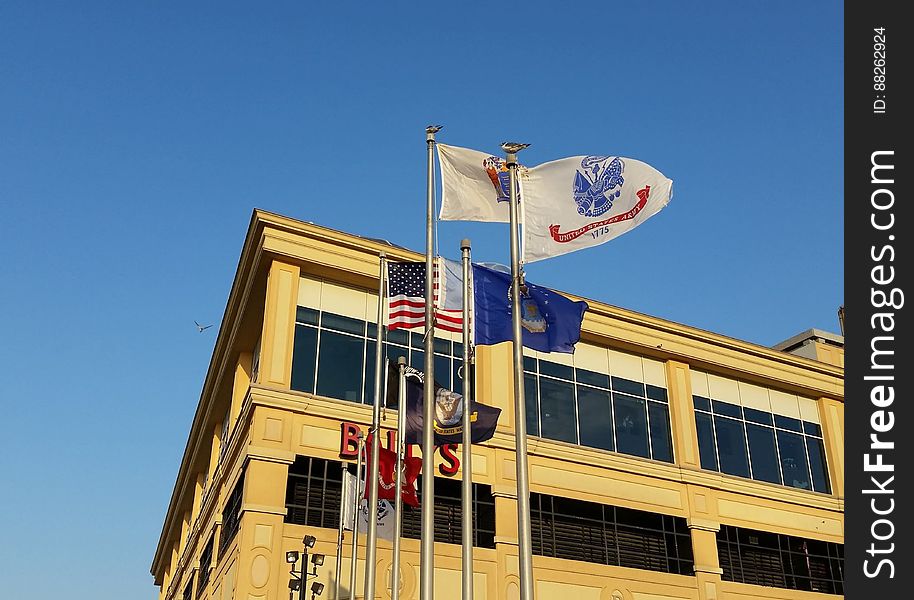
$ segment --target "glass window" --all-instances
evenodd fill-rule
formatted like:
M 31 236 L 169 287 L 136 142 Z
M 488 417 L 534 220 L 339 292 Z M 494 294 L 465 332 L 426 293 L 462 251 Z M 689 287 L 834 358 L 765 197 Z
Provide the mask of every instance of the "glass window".
M 647 384 L 646 387 L 647 396 L 648 398 L 663 402 L 668 402 L 667 389 Z
M 296 313 L 296 322 L 314 325 L 318 325 L 318 314 L 316 310 L 304 307 L 298 306 Z
M 360 402 L 359 396 L 362 384 L 364 339 L 354 337 L 324 330 L 321 334 L 317 384 L 317 394 L 353 402 Z
M 784 431 L 778 430 L 777 436 L 783 480 L 785 485 L 802 489 L 811 489 L 806 450 L 802 436 Z
M 652 459 L 669 462 L 673 461 L 668 405 L 654 402 L 648 402 L 648 408 L 650 423 L 650 431 Z
M 712 404 L 715 414 L 741 419 L 742 417 L 741 407 L 733 404 L 715 400 L 713 400 Z
M 733 475 L 748 477 L 749 473 L 745 434 L 742 421 L 715 416 L 714 420 L 717 446 L 721 472 Z
M 293 357 L 291 381 L 291 389 L 299 391 L 313 393 L 314 388 L 315 363 L 317 351 L 317 329 L 301 325 L 296 325 L 293 349 Z
M 374 400 L 375 368 L 376 341 L 369 339 L 366 343 L 365 358 L 364 381 L 362 403 L 369 404 L 373 404 Z M 382 366 L 381 377 L 381 401 L 383 406 L 384 400 L 384 379 L 386 375 L 383 369 L 385 358 L 383 354 L 383 347 L 381 361 Z
M 825 450 L 821 439 L 807 437 L 806 440 L 808 451 L 809 462 L 811 470 L 813 483 L 813 489 L 818 492 L 827 493 L 831 493 L 826 470 Z
M 535 358 L 528 356 L 523 356 L 523 367 L 525 371 L 533 373 L 537 373 L 537 362 Z
M 577 386 L 580 436 L 580 443 L 587 446 L 609 450 L 614 450 L 612 415 L 612 406 L 609 392 L 581 386 Z
M 537 379 L 535 375 L 525 374 L 524 379 L 526 421 L 527 435 L 540 436 L 538 413 L 537 388 Z
M 780 471 L 777 461 L 777 454 L 773 428 L 764 427 L 748 422 L 746 426 L 753 479 L 781 484 Z
M 645 395 L 644 384 L 634 381 L 617 377 L 611 377 L 613 391 L 621 392 L 634 395 L 643 396 Z
M 710 412 L 711 410 L 710 404 L 710 400 L 707 398 L 699 396 L 693 396 L 693 404 L 695 409 Z
M 409 362 L 408 364 L 414 368 L 424 372 L 424 363 L 425 359 L 424 355 L 424 351 L 415 349 L 415 346 L 410 352 Z
M 600 387 L 607 389 L 609 388 L 609 377 L 608 375 L 578 368 L 575 372 L 577 378 L 577 382 Z
M 719 471 L 715 447 L 714 434 L 711 416 L 707 414 L 695 412 L 695 414 L 701 466 L 704 469 L 715 471 Z
M 808 421 L 804 421 L 803 426 L 804 432 L 808 435 L 818 437 L 822 437 L 822 433 L 820 425 Z
M 644 399 L 613 393 L 614 413 L 614 422 L 616 434 L 616 444 L 618 452 L 649 458 L 649 454 L 645 400 Z
M 577 441 L 576 428 L 576 421 L 573 384 L 565 382 L 547 379 L 540 379 L 541 429 L 542 437 L 574 443 Z
M 801 421 L 797 419 L 780 415 L 775 415 L 775 424 L 778 428 L 787 429 L 791 431 L 799 432 L 803 432 Z
M 564 365 L 542 360 L 539 363 L 539 371 L 541 375 L 545 375 L 560 378 L 571 381 L 573 378 L 574 369 L 570 366 Z
M 363 336 L 365 331 L 365 321 L 358 320 L 351 318 L 324 312 L 322 315 L 322 327 L 352 334 Z
M 750 408 L 743 408 L 746 421 L 762 424 L 769 425 L 769 426 L 773 425 L 773 415 L 770 413 Z
M 440 385 L 448 389 L 455 389 L 452 387 L 451 374 L 451 358 L 438 355 L 435 355 L 434 360 L 434 380 Z

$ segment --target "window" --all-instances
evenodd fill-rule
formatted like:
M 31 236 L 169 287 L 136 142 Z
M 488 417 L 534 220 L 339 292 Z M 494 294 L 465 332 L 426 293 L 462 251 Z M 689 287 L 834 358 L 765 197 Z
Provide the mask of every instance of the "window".
M 225 551 L 233 540 L 237 533 L 240 525 L 242 502 L 244 483 L 244 474 L 243 472 L 228 498 L 222 514 L 222 527 L 220 536 L 219 553 L 220 558 L 224 555 Z
M 818 424 L 694 395 L 693 399 L 699 446 L 701 468 L 822 493 L 830 493 L 821 428 Z
M 843 594 L 843 568 L 844 546 L 840 544 L 752 530 L 723 525 L 717 535 L 719 557 L 724 580 L 759 585 L 834 594 Z
M 193 573 L 185 586 L 182 597 L 182 600 L 193 600 Z
M 310 308 L 297 307 L 291 382 L 292 389 L 356 403 L 371 404 L 373 400 L 376 342 L 376 324 Z M 435 380 L 441 385 L 462 393 L 462 381 L 457 374 L 462 362 L 462 344 L 437 337 L 434 341 Z M 395 362 L 398 356 L 405 356 L 408 364 L 421 370 L 424 366 L 424 341 L 421 333 L 399 330 L 385 331 L 386 340 L 381 357 Z
M 339 525 L 342 479 L 340 463 L 322 459 L 299 456 L 289 470 L 286 498 L 287 515 L 284 522 L 332 529 L 337 529 Z M 462 544 L 461 481 L 454 479 L 435 478 L 435 505 L 434 510 L 435 542 Z M 473 483 L 473 494 L 474 546 L 494 549 L 495 523 L 495 505 L 490 486 Z M 402 531 L 403 537 L 416 539 L 420 538 L 421 510 L 405 506 L 402 517 Z M 417 482 L 421 503 L 421 475 Z
M 526 411 L 528 434 L 672 463 L 673 458 L 667 389 L 636 381 L 559 364 L 528 356 L 524 358 Z
M 434 483 L 434 518 L 435 542 L 441 543 L 462 544 L 461 480 L 456 479 L 448 479 L 436 477 Z M 495 548 L 495 505 L 490 485 L 473 483 L 473 546 L 485 548 Z M 404 538 L 420 539 L 421 527 L 421 509 L 404 506 L 402 525 L 402 534 Z M 422 475 L 416 480 L 421 505 L 422 497 Z
M 212 534 L 208 542 L 201 553 L 199 561 L 199 569 L 197 591 L 198 596 L 204 591 L 209 580 L 212 563 L 212 559 L 214 539 Z
M 342 480 L 342 473 L 340 463 L 328 461 L 323 459 L 298 456 L 289 469 L 286 494 L 286 503 L 287 513 L 284 521 L 288 523 L 335 529 L 339 527 Z
M 684 518 L 677 517 L 534 493 L 531 496 L 531 509 L 533 553 L 537 555 L 595 563 L 690 575 L 694 572 L 690 535 Z

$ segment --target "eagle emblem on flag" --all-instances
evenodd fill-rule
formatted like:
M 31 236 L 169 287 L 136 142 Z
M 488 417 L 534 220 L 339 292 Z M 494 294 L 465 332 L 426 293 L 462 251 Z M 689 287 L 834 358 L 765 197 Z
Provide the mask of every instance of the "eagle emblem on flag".
M 624 163 L 619 157 L 613 158 L 603 156 L 587 156 L 581 162 L 581 169 L 576 171 L 573 187 L 573 195 L 579 215 L 590 217 L 597 217 L 611 209 L 614 200 L 620 196 L 624 179 L 622 175 L 624 168 Z

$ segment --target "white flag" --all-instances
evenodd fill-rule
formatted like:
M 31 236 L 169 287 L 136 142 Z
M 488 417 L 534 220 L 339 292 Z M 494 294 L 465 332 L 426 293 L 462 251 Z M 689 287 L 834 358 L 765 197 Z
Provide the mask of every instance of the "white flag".
M 634 228 L 666 206 L 672 195 L 672 181 L 646 163 L 627 158 L 602 156 L 576 156 L 542 164 L 529 169 L 523 176 L 524 248 L 523 255 L 525 262 L 532 262 L 601 244 Z
M 441 210 L 439 216 L 439 220 L 455 220 L 497 222 L 509 223 L 509 174 L 504 158 L 470 149 L 439 144 L 437 146 L 441 171 L 443 195 Z M 519 172 L 524 167 L 519 166 Z
M 377 534 L 379 538 L 392 541 L 395 533 L 395 518 L 396 513 L 394 505 L 387 500 L 381 500 L 378 501 L 377 518 Z M 367 499 L 363 499 L 360 503 L 359 508 L 359 528 L 360 532 L 367 533 L 369 528 L 368 517 L 369 512 Z
M 344 470 L 342 485 L 342 493 L 341 506 L 343 509 L 342 514 L 343 528 L 352 532 L 354 524 L 354 518 L 356 501 L 356 497 L 360 496 L 360 488 L 356 476 Z

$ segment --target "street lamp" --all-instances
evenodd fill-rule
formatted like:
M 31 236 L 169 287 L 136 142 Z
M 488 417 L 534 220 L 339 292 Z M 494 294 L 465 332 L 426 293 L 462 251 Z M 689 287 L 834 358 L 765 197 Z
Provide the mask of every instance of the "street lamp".
M 316 542 L 316 538 L 311 535 L 305 535 L 302 541 L 304 551 L 301 554 L 297 551 L 287 551 L 285 556 L 287 563 L 291 565 L 290 575 L 293 577 L 289 580 L 290 599 L 293 591 L 299 591 L 299 600 L 304 600 L 304 596 L 307 579 L 310 577 L 317 577 L 317 567 L 324 565 L 325 555 L 316 553 L 311 556 L 312 571 L 307 573 L 308 561 L 308 552 L 309 548 L 313 548 Z M 322 594 L 325 585 L 317 582 L 313 582 L 311 587 L 312 599 Z M 296 570 L 295 566 L 301 556 L 302 561 L 300 570 Z

